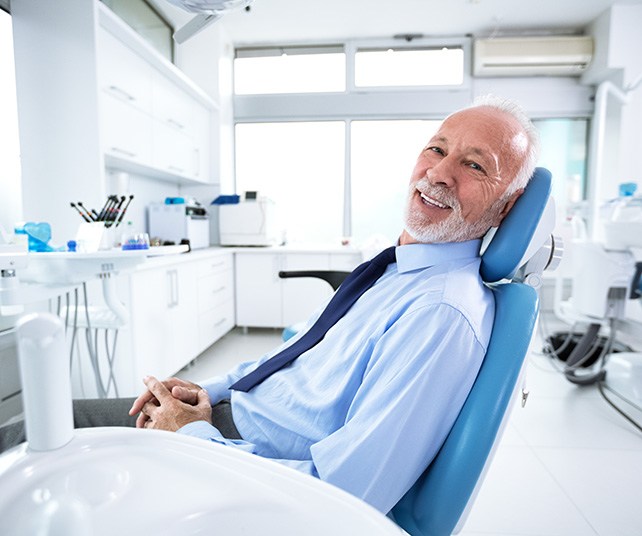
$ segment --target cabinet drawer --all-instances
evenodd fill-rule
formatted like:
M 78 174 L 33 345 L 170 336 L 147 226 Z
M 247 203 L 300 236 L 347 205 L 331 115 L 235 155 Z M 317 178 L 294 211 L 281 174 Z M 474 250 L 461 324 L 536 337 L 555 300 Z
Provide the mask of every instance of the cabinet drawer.
M 234 308 L 233 301 L 230 300 L 211 310 L 199 315 L 199 344 L 202 351 L 219 339 L 234 327 Z
M 202 277 L 223 272 L 231 271 L 233 266 L 232 259 L 232 255 L 228 254 L 214 257 L 206 261 L 199 262 L 197 272 L 198 277 Z
M 198 282 L 198 307 L 199 313 L 207 311 L 226 301 L 233 300 L 233 280 L 232 271 L 217 274 L 213 274 L 200 278 Z

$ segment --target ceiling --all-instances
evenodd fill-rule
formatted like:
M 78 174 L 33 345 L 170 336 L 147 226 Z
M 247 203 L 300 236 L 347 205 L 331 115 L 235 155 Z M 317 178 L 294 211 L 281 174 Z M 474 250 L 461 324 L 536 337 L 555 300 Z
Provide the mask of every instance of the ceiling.
M 400 34 L 422 34 L 426 36 L 472 35 L 477 36 L 581 32 L 585 26 L 613 4 L 641 4 L 642 0 L 254 0 L 249 11 L 238 9 L 227 14 L 215 23 L 223 26 L 235 45 L 248 45 L 302 43 L 340 41 L 352 38 L 390 37 Z M 178 28 L 192 16 L 171 5 L 165 0 L 152 1 Z

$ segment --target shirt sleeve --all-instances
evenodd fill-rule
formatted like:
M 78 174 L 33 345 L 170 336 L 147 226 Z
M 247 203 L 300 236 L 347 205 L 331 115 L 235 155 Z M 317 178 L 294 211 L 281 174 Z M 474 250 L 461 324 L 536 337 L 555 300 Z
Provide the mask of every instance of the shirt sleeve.
M 350 407 L 343 426 L 311 447 L 312 460 L 319 477 L 361 498 L 384 513 L 389 511 L 418 478 L 434 457 L 452 426 L 474 381 L 485 352 L 463 314 L 447 305 L 441 304 L 422 308 L 406 315 L 393 324 L 376 343 L 361 385 Z
M 184 426 L 177 431 L 177 433 L 213 442 L 230 447 L 239 449 L 252 454 L 256 454 L 256 449 L 253 443 L 243 440 L 228 439 L 223 437 L 217 428 L 205 421 L 195 421 Z M 300 460 L 270 459 L 274 461 L 315 477 L 319 477 L 315 467 L 311 460 Z

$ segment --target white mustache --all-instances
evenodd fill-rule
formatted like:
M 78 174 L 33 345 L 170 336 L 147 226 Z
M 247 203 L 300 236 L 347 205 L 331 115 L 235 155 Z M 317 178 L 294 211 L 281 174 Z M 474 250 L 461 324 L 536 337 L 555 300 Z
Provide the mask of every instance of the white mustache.
M 459 201 L 453 193 L 445 188 L 432 185 L 427 178 L 423 178 L 415 183 L 414 188 L 423 194 L 451 207 L 453 209 L 457 210 L 460 208 Z

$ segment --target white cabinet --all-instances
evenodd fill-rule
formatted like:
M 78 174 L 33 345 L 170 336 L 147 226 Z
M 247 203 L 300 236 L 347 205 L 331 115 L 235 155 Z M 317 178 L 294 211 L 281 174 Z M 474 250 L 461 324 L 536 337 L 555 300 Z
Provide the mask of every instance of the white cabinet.
M 130 303 L 132 338 L 132 354 L 135 358 L 139 377 L 149 373 L 163 379 L 178 371 L 197 355 L 198 334 L 196 306 L 197 296 L 195 269 L 192 263 L 183 263 L 161 268 L 144 270 L 132 274 L 130 286 Z
M 280 255 L 276 254 L 237 252 L 235 261 L 236 277 L 236 324 L 240 326 L 263 327 L 282 327 L 282 283 L 278 276 Z
M 197 153 L 192 140 L 187 134 L 171 124 L 159 121 L 154 121 L 152 138 L 153 144 L 153 158 L 152 156 L 153 167 L 161 171 L 185 177 L 195 177 L 197 173 Z
M 117 283 L 119 298 L 128 310 L 130 316 L 128 324 L 120 330 L 114 363 L 114 370 L 120 396 L 136 396 L 143 388 L 141 381 L 145 375 L 153 375 L 161 379 L 174 375 L 234 327 L 233 270 L 233 253 L 226 251 L 204 251 L 178 256 L 172 259 L 164 258 L 149 260 L 136 270 L 118 277 Z M 74 397 L 95 397 L 91 367 L 83 364 L 84 388 L 76 381 Z M 82 363 L 89 363 L 89 359 L 81 345 Z M 100 296 L 100 289 L 90 289 L 90 295 Z M 103 363 L 100 369 L 108 370 L 107 365 Z
M 152 120 L 146 113 L 122 100 L 113 96 L 103 95 L 100 101 L 101 141 L 104 154 L 116 160 L 126 160 L 142 166 L 152 166 Z
M 280 279 L 277 273 L 282 270 L 331 270 L 350 271 L 361 262 L 361 255 L 357 252 L 326 252 L 266 251 L 236 250 L 236 324 L 245 327 L 284 327 L 305 319 L 330 297 L 333 291 L 327 282 L 314 278 L 306 278 Z
M 156 58 L 147 45 L 121 28 L 122 24 L 102 8 L 97 40 L 97 63 L 98 69 L 101 142 L 108 167 L 133 171 L 157 178 L 187 183 L 217 183 L 218 177 L 213 165 L 217 160 L 217 154 L 210 154 L 215 146 L 212 127 L 218 114 L 216 104 L 207 97 L 173 66 Z
M 152 85 L 153 69 L 149 64 L 110 32 L 100 28 L 97 34 L 97 55 L 99 90 L 105 94 L 124 101 L 132 106 L 148 113 L 152 113 Z
M 197 290 L 198 336 L 198 349 L 200 353 L 234 327 L 235 320 L 233 259 L 231 254 L 221 255 L 198 263 L 196 269 L 198 292 Z

